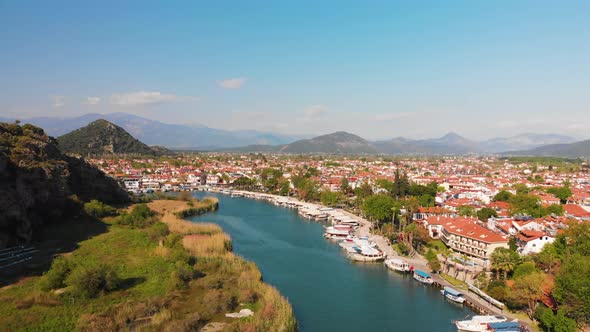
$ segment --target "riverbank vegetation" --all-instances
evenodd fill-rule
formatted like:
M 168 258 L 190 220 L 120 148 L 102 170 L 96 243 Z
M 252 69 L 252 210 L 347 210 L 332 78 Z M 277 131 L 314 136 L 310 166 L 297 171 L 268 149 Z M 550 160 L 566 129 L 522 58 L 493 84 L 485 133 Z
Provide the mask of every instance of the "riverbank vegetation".
M 294 331 L 296 325 L 291 306 L 274 288 L 263 283 L 261 275 L 255 265 L 232 254 L 230 238 L 217 225 L 193 223 L 178 218 L 174 213 L 195 207 L 202 211 L 216 210 L 217 203 L 215 199 L 199 201 L 154 201 L 148 204 L 137 204 L 127 209 L 116 210 L 99 202 L 91 202 L 87 207 L 87 213 L 94 216 L 107 216 L 102 220 L 108 227 L 107 231 L 80 243 L 75 251 L 55 257 L 49 270 L 40 276 L 26 278 L 0 290 L 0 329 L 12 331 L 27 330 L 58 330 L 103 331 L 126 330 L 151 331 L 195 331 L 214 321 L 226 331 Z M 237 311 L 243 308 L 254 310 L 254 316 L 235 320 L 224 317 L 226 313 Z

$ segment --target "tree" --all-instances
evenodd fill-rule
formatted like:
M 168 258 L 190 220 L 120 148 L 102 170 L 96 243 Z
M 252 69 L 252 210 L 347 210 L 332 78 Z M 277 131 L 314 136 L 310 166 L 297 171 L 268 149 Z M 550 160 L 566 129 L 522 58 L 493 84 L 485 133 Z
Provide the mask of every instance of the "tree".
M 519 254 L 507 248 L 500 247 L 495 249 L 491 256 L 492 260 L 492 266 L 496 271 L 496 278 L 499 279 L 499 274 L 501 270 L 504 275 L 504 280 L 506 280 L 509 272 L 513 271 L 517 264 L 520 259 Z
M 399 167 L 395 172 L 395 178 L 393 184 L 393 188 L 391 193 L 395 198 L 403 197 L 407 195 L 409 191 L 409 182 L 408 178 L 406 174 L 400 172 Z
M 544 278 L 542 274 L 537 272 L 520 277 L 515 279 L 515 282 L 511 294 L 509 296 L 512 302 L 526 307 L 526 311 L 529 317 L 533 319 L 536 304 L 543 293 L 542 286 L 544 282 Z
M 515 269 L 513 274 L 513 278 L 516 279 L 533 274 L 542 272 L 536 267 L 535 262 L 529 261 L 528 262 L 524 262 L 518 265 Z
M 381 194 L 377 195 L 372 195 L 366 199 L 362 206 L 362 210 L 365 215 L 371 220 L 376 221 L 380 223 L 391 221 L 393 214 L 394 200 L 389 195 Z
M 376 186 L 386 190 L 389 194 L 392 194 L 394 191 L 394 183 L 386 179 L 377 179 L 375 182 Z
M 352 190 L 350 186 L 348 178 L 344 177 L 341 179 L 340 186 L 340 190 L 343 194 L 348 195 Z
M 559 262 L 559 257 L 555 246 L 551 243 L 545 245 L 540 253 L 536 257 L 537 264 L 544 269 L 549 273 L 556 267 Z
M 476 213 L 478 219 L 483 222 L 486 222 L 489 218 L 498 216 L 497 212 L 493 209 L 491 208 L 485 207 L 481 209 Z
M 354 189 L 354 192 L 357 197 L 361 199 L 365 199 L 373 194 L 373 191 L 371 185 L 367 182 L 363 182 L 361 185 Z
M 328 190 L 325 190 L 320 193 L 320 199 L 321 203 L 325 206 L 336 206 L 339 200 L 339 194 Z
M 457 211 L 460 216 L 475 216 L 476 214 L 475 209 L 471 206 L 466 205 L 462 205 L 457 208 Z
M 424 194 L 420 196 L 418 200 L 419 200 L 421 206 L 426 207 L 431 207 L 435 206 L 435 201 L 434 197 L 428 194 Z
M 518 194 L 513 196 L 510 200 L 511 210 L 512 214 L 524 214 L 533 215 L 538 214 L 540 207 L 539 203 L 539 199 L 536 195 L 522 194 Z
M 507 191 L 503 190 L 494 196 L 493 201 L 509 202 L 513 195 L 513 194 Z
M 563 309 L 558 310 L 557 314 L 554 314 L 551 309 L 543 305 L 540 305 L 535 312 L 535 318 L 539 323 L 542 330 L 548 332 L 575 332 L 579 330 L 576 325 L 576 321 L 566 317 Z
M 564 186 L 562 187 L 556 187 L 550 188 L 546 191 L 549 193 L 560 199 L 561 203 L 563 204 L 567 203 L 568 198 L 572 196 L 572 192 L 569 186 Z

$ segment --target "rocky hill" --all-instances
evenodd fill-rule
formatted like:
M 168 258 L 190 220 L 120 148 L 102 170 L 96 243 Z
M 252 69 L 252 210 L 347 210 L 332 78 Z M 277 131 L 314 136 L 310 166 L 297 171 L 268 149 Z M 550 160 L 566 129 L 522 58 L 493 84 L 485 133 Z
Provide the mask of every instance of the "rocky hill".
M 103 119 L 99 119 L 81 128 L 64 135 L 57 138 L 60 150 L 65 153 L 81 155 L 125 154 L 148 155 L 158 155 L 162 154 L 162 150 L 152 148 L 136 139 L 122 128 Z
M 284 146 L 280 150 L 281 152 L 290 153 L 324 153 L 347 154 L 370 154 L 378 152 L 368 141 L 356 135 L 341 131 L 326 135 L 316 137 L 309 139 L 300 140 Z
M 66 156 L 60 152 L 54 139 L 46 135 L 42 129 L 28 124 L 0 123 L 0 248 L 16 244 L 29 242 L 34 235 L 34 230 L 42 224 L 67 218 L 69 213 L 74 213 L 80 201 L 95 199 L 108 203 L 120 203 L 128 201 L 129 197 L 114 180 L 82 159 Z

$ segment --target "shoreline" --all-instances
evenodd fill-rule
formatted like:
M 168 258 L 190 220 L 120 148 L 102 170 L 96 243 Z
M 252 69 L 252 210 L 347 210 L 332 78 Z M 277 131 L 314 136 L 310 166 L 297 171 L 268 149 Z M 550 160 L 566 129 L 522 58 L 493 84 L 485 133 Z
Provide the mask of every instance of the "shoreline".
M 359 236 L 366 236 L 370 241 L 374 241 L 387 258 L 396 258 L 404 260 L 418 269 L 430 271 L 426 260 L 419 253 L 417 258 L 404 257 L 398 254 L 383 236 L 370 233 L 371 222 L 359 216 L 342 209 L 329 208 L 322 205 L 322 204 L 303 202 L 296 198 L 271 194 L 239 190 L 233 190 L 214 188 L 208 188 L 207 192 L 217 193 L 227 195 L 234 197 L 241 197 L 258 200 L 263 200 L 278 206 L 286 208 L 292 208 L 297 210 L 304 209 L 312 209 L 316 210 L 325 209 L 330 209 L 336 213 L 345 215 L 358 221 L 360 225 L 355 235 Z M 531 322 L 523 320 L 512 313 L 496 307 L 482 299 L 478 296 L 466 290 L 463 294 L 466 299 L 464 303 L 476 314 L 501 315 L 511 319 L 516 319 L 531 329 Z M 431 275 L 435 282 L 431 285 L 440 289 L 444 288 L 445 286 L 456 287 L 437 274 L 432 273 Z
M 161 221 L 167 225 L 171 232 L 183 237 L 182 243 L 186 250 L 197 257 L 217 257 L 233 261 L 240 261 L 252 265 L 255 272 L 260 278 L 254 288 L 258 290 L 264 307 L 272 306 L 280 313 L 283 320 L 279 322 L 282 331 L 297 331 L 297 321 L 291 303 L 273 286 L 264 282 L 262 275 L 257 265 L 253 262 L 249 261 L 238 255 L 234 254 L 231 248 L 231 238 L 219 225 L 211 223 L 195 223 L 183 218 L 181 214 L 186 211 L 194 208 L 184 201 L 174 200 L 158 199 L 147 204 L 150 208 L 161 216 Z M 257 311 L 249 318 L 241 318 L 235 322 L 235 327 L 240 329 L 253 327 L 258 328 L 265 324 L 261 319 L 262 312 Z M 216 252 L 196 251 L 194 244 L 202 241 L 207 238 L 216 236 L 220 237 L 216 240 L 222 242 L 220 246 L 215 246 Z M 203 327 L 203 331 L 212 332 L 222 331 L 229 325 L 228 320 L 214 321 Z M 188 216 L 199 215 L 218 210 L 218 199 L 212 196 L 214 208 L 206 211 Z M 194 227 L 204 228 L 204 234 L 194 234 L 189 230 Z M 280 326 L 271 325 L 272 329 Z M 229 248 L 224 244 L 229 243 Z M 248 282 L 256 282 L 254 279 Z M 215 233 L 207 235 L 208 232 Z

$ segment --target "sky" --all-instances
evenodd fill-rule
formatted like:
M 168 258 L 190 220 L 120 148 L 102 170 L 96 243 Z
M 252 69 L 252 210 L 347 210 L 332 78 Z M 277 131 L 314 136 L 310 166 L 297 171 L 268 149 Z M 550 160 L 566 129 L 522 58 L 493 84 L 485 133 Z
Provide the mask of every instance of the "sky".
M 197 124 L 230 130 L 253 129 L 287 134 L 310 135 L 345 130 L 373 140 L 403 136 L 413 138 L 437 137 L 452 131 L 476 140 L 527 132 L 563 134 L 585 139 L 590 137 L 590 1 L 499 0 L 491 1 L 458 0 L 402 1 L 222 1 L 0 1 L 0 117 L 69 117 L 92 113 L 125 112 L 168 123 Z

